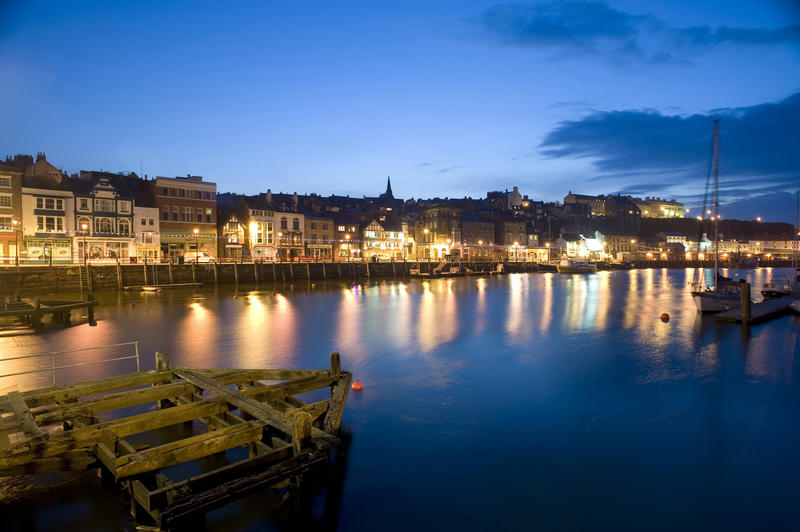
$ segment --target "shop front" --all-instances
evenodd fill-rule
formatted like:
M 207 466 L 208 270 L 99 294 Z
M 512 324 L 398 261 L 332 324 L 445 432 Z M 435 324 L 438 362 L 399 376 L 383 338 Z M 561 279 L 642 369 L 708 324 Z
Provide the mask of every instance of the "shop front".
M 115 261 L 128 262 L 130 257 L 136 257 L 132 238 L 108 238 L 88 237 L 84 239 L 81 237 L 76 237 L 77 250 L 76 255 L 79 260 L 83 262 L 84 258 L 89 261 Z
M 24 240 L 25 252 L 27 260 L 41 261 L 49 263 L 69 263 L 73 261 L 72 238 L 46 237 L 32 237 L 26 236 Z

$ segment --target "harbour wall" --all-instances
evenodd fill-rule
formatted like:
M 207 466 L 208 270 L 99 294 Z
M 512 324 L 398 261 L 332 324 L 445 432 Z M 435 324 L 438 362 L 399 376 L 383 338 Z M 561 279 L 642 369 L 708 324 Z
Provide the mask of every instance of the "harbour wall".
M 124 264 L 13 266 L 0 267 L 0 294 L 30 294 L 88 290 L 112 290 L 145 285 L 183 283 L 200 283 L 205 285 L 247 283 L 266 283 L 332 279 L 407 278 L 415 268 L 422 273 L 429 273 L 439 265 L 435 262 L 398 261 L 394 262 L 376 262 L 250 263 L 150 264 Z M 713 262 L 657 261 L 648 261 L 630 265 L 637 268 L 666 268 L 713 267 Z M 530 262 L 504 262 L 504 271 L 511 273 L 546 271 L 555 271 L 555 266 Z M 497 270 L 497 262 L 462 262 L 461 266 L 477 272 Z M 781 267 L 790 265 L 788 261 L 772 261 L 769 266 Z

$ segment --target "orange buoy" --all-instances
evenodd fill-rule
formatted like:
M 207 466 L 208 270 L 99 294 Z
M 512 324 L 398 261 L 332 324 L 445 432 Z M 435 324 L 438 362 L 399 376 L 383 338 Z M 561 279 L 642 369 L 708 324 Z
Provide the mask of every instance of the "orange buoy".
M 363 384 L 359 381 L 355 381 L 354 383 L 353 381 L 351 388 L 355 391 L 361 391 L 363 388 Z
M 662 313 L 660 317 L 661 321 L 665 323 L 669 321 L 670 317 L 668 313 Z

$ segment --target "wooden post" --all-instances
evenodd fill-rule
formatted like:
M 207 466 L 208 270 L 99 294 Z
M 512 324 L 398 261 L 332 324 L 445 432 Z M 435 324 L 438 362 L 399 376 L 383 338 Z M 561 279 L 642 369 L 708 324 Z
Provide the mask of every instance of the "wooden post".
M 169 282 L 171 284 L 173 284 L 173 271 L 172 264 L 173 262 L 171 258 L 168 264 L 168 268 Z
M 34 300 L 34 311 L 32 317 L 31 324 L 34 329 L 39 329 L 42 327 L 41 316 L 40 301 L 37 295 Z
M 94 296 L 93 292 L 89 292 L 88 297 L 87 316 L 89 324 L 91 325 L 95 324 L 94 311 Z
M 153 274 L 154 284 L 157 285 L 159 284 L 158 269 L 158 264 L 154 264 L 153 267 Z
M 120 264 L 119 259 L 117 259 L 116 268 L 118 289 L 121 290 L 123 286 L 122 275 L 121 265 Z
M 93 284 L 90 265 L 87 262 L 86 266 L 87 286 L 87 290 L 92 291 L 93 289 Z
M 217 263 L 215 260 L 213 264 L 214 284 L 217 285 L 218 283 L 218 268 Z
M 322 262 L 322 269 L 323 279 L 324 281 L 327 277 L 326 272 L 326 263 L 324 262 Z
M 369 278 L 371 277 L 370 272 L 370 262 L 365 262 L 366 266 L 366 274 L 367 278 Z
M 350 273 L 351 279 L 354 279 L 353 263 L 351 262 L 349 262 L 350 269 Z
M 258 284 L 260 281 L 259 270 L 258 266 L 260 264 L 255 261 L 253 261 L 253 268 L 254 282 Z
M 311 440 L 312 424 L 312 419 L 310 414 L 306 412 L 299 412 L 292 417 L 292 446 L 295 456 L 302 454 L 305 449 L 307 449 Z
M 740 303 L 742 322 L 744 324 L 750 323 L 752 319 L 751 309 L 750 286 L 746 281 L 740 279 L 739 283 Z
M 147 277 L 148 277 L 147 270 L 147 261 L 145 257 L 143 267 L 143 285 L 147 285 L 148 284 Z
M 238 270 L 238 263 L 234 262 L 233 264 L 234 274 L 235 284 L 237 284 L 237 286 L 239 281 Z
M 276 265 L 274 261 L 273 260 L 272 266 L 273 282 L 276 282 L 277 279 L 276 274 Z
M 163 350 L 157 350 L 155 353 L 155 369 L 157 373 L 168 372 L 170 368 L 168 352 Z M 173 403 L 168 399 L 161 399 L 157 401 L 160 409 L 171 407 Z M 158 384 L 153 385 L 158 387 Z
M 396 271 L 394 259 L 392 259 L 392 266 L 393 274 L 393 278 L 396 278 Z
M 352 375 L 348 372 L 342 373 L 341 366 L 340 356 L 338 352 L 332 352 L 330 359 L 330 376 L 338 376 L 339 378 L 331 387 L 330 398 L 328 408 L 323 423 L 323 429 L 331 434 L 340 428 L 346 397 L 349 392 Z
M 191 266 L 192 268 L 192 282 L 195 283 L 197 282 L 196 272 L 196 268 L 197 264 L 196 262 L 197 261 L 193 262 Z
M 341 268 L 341 262 L 337 262 L 338 274 L 338 279 L 341 279 L 342 275 Z
M 308 280 L 311 280 L 310 273 L 310 265 L 307 261 L 306 263 L 307 277 Z
M 292 262 L 289 262 L 290 270 L 290 278 L 292 282 L 294 281 L 293 264 Z

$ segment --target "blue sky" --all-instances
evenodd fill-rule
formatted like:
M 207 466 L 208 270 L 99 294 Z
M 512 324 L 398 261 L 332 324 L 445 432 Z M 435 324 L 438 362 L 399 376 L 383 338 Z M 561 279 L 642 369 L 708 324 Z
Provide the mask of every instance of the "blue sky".
M 0 150 L 4 154 L 46 152 L 49 160 L 71 172 L 84 169 L 143 172 L 150 175 L 198 174 L 217 182 L 220 190 L 253 193 L 266 190 L 371 195 L 382 191 L 388 174 L 399 197 L 477 197 L 515 185 L 534 199 L 557 200 L 568 192 L 599 193 L 626 192 L 682 199 L 693 205 L 703 188 L 713 118 L 721 118 L 721 170 L 724 200 L 732 204 L 725 216 L 794 219 L 794 201 L 789 193 L 800 185 L 800 167 L 795 156 L 800 135 L 800 10 L 793 1 L 529 2 L 224 2 L 11 2 L 0 3 L 0 97 L 5 104 Z

